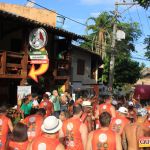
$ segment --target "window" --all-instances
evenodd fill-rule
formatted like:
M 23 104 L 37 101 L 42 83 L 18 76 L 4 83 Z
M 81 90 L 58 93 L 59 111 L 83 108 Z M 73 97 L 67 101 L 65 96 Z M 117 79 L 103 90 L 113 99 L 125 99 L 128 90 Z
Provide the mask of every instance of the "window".
M 85 61 L 81 59 L 78 59 L 77 62 L 77 74 L 80 75 L 84 75 L 85 65 Z

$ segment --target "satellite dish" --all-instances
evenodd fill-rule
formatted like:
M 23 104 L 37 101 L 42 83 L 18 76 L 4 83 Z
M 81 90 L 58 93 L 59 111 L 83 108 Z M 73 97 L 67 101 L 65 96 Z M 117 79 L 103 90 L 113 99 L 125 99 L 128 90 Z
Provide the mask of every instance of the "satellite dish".
M 26 6 L 27 7 L 34 7 L 35 0 L 29 0 L 31 1 L 27 1 Z

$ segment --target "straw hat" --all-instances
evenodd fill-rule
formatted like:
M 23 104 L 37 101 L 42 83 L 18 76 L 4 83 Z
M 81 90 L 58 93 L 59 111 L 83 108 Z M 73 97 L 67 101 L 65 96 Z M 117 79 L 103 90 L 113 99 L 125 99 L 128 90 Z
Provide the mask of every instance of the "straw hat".
M 62 127 L 62 123 L 60 119 L 58 119 L 54 116 L 50 116 L 46 118 L 43 123 L 41 127 L 41 130 L 46 133 L 54 133 L 58 132 L 61 128 Z

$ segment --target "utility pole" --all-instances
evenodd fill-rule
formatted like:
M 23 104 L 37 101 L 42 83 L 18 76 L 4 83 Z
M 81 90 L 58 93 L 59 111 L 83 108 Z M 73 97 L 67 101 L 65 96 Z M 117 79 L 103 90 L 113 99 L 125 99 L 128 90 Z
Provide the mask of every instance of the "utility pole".
M 114 72 L 115 58 L 115 54 L 116 48 L 115 50 L 116 43 L 116 39 L 117 25 L 118 10 L 118 2 L 115 2 L 115 8 L 114 17 L 113 32 L 112 40 L 111 51 L 110 65 L 109 76 L 109 89 L 112 94 L 112 91 L 114 77 Z
M 115 5 L 114 19 L 113 30 L 112 42 L 111 49 L 111 54 L 110 63 L 109 78 L 109 90 L 111 93 L 112 94 L 113 85 L 114 77 L 114 73 L 115 59 L 116 47 L 115 49 L 116 43 L 116 37 L 117 27 L 117 23 L 118 13 L 119 15 L 118 10 L 118 6 L 121 5 L 125 5 L 125 6 L 127 5 L 132 6 L 126 9 L 128 10 L 130 8 L 135 5 L 137 5 L 139 4 L 135 2 L 131 3 L 128 3 L 124 1 L 125 2 L 120 3 L 116 0 Z M 126 11 L 125 9 L 124 13 Z

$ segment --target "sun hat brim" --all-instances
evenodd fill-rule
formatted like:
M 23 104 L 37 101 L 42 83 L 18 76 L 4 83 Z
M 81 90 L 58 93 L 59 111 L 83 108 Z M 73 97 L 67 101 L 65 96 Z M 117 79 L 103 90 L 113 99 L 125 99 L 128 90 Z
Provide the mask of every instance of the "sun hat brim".
M 41 129 L 44 133 L 47 133 L 52 134 L 58 132 L 62 127 L 62 122 L 59 118 L 58 120 L 59 122 L 57 127 L 51 130 L 48 130 L 44 128 L 44 124 L 42 124 Z
M 90 105 L 82 105 L 82 107 L 87 107 L 92 108 L 92 106 Z

